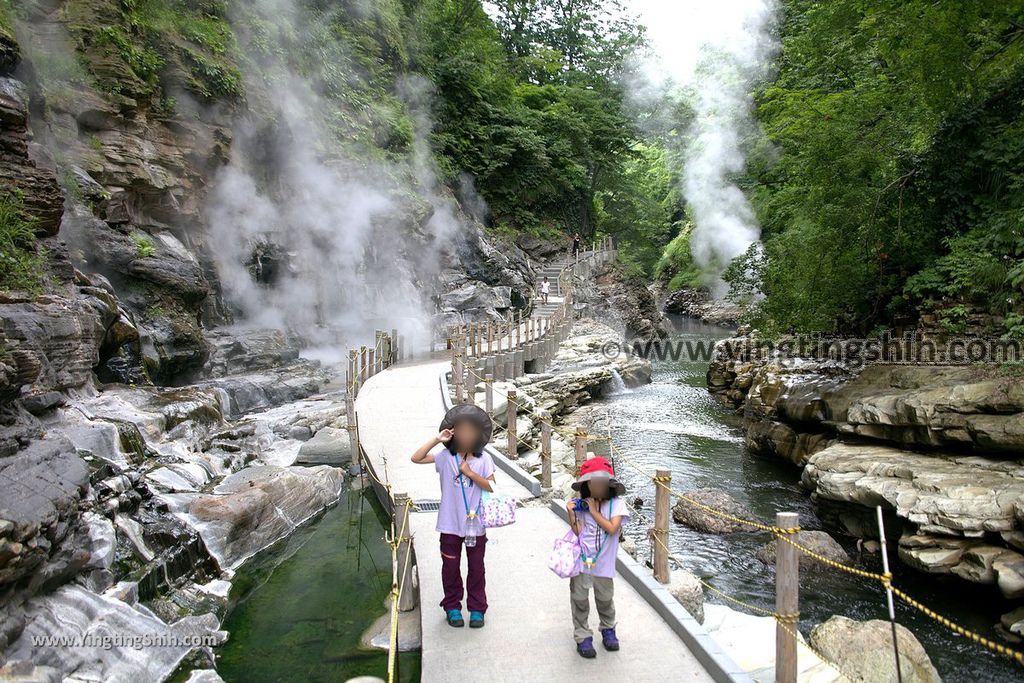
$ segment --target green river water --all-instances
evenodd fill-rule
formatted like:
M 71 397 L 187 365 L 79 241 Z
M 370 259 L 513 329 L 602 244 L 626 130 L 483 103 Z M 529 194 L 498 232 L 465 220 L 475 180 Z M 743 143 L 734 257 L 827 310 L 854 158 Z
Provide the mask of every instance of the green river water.
M 386 678 L 387 653 L 360 648 L 360 636 L 385 610 L 385 599 L 391 586 L 391 552 L 383 537 L 388 519 L 371 492 L 350 492 L 346 489 L 337 505 L 281 543 L 247 562 L 236 574 L 230 596 L 232 606 L 223 627 L 231 633 L 228 643 L 218 651 L 217 670 L 227 683 L 341 683 L 354 676 L 371 675 Z M 408 653 L 399 657 L 399 681 L 419 681 L 419 653 Z

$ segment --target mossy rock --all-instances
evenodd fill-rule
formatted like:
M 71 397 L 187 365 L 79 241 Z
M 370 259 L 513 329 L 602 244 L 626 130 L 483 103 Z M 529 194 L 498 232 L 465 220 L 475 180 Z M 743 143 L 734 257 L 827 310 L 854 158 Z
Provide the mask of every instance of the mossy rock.
M 0 1 L 0 75 L 7 75 L 13 72 L 21 58 L 21 52 L 15 35 L 13 23 L 3 3 Z

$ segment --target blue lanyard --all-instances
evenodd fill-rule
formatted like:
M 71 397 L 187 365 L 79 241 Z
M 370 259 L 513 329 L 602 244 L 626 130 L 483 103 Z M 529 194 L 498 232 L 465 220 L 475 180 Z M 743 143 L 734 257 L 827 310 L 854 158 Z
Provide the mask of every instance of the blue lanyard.
M 453 453 L 454 464 L 458 473 L 458 478 L 466 512 L 467 518 L 479 513 L 480 505 L 478 504 L 477 512 L 471 514 L 468 505 L 468 499 L 466 495 L 465 488 L 463 485 L 463 475 L 459 466 L 458 455 Z
M 597 550 L 595 554 L 592 558 L 586 556 L 585 553 L 581 553 L 581 558 L 585 567 L 592 568 L 603 550 L 604 543 L 608 537 L 608 533 L 603 531 L 598 525 L 599 530 L 598 537 Z M 614 497 L 609 500 L 608 517 L 611 518 L 612 514 Z

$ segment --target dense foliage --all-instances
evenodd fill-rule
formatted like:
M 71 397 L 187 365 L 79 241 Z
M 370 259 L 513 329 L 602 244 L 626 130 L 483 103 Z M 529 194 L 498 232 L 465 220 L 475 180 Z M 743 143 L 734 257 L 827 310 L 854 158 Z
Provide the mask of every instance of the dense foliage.
M 39 291 L 43 285 L 45 274 L 45 258 L 37 244 L 33 222 L 24 217 L 21 200 L 16 196 L 4 193 L 0 197 L 0 290 L 20 290 L 34 292 Z
M 477 0 L 429 0 L 419 9 L 413 67 L 428 76 L 436 93 L 434 147 L 450 180 L 460 174 L 469 174 L 490 208 L 493 223 L 527 231 L 558 229 L 591 237 L 601 228 L 634 240 L 638 249 L 632 252 L 644 266 L 650 266 L 669 237 L 656 241 L 657 233 L 668 233 L 665 215 L 656 207 L 643 206 L 649 199 L 657 205 L 659 198 L 633 196 L 658 181 L 644 176 L 664 168 L 658 153 L 636 149 L 641 139 L 623 105 L 623 93 L 616 80 L 624 61 L 641 41 L 642 32 L 614 0 L 508 0 L 492 3 L 493 20 Z M 637 218 L 650 219 L 649 231 L 637 229 Z
M 777 75 L 758 96 L 758 116 L 776 154 L 752 164 L 753 197 L 764 228 L 764 247 L 732 268 L 732 282 L 741 293 L 759 289 L 765 296 L 755 316 L 760 323 L 783 329 L 866 331 L 933 310 L 950 331 L 962 330 L 972 310 L 1005 316 L 1008 331 L 1019 332 L 1024 261 L 1024 5 L 1018 2 L 935 3 L 928 0 L 880 0 L 846 3 L 787 0 Z

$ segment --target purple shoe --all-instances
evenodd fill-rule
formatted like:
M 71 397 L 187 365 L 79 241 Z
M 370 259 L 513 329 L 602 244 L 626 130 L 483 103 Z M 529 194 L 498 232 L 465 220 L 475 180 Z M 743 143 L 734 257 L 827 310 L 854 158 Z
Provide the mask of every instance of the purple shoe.
M 577 644 L 577 651 L 580 656 L 584 658 L 591 659 L 596 658 L 597 654 L 596 650 L 593 645 L 593 637 L 588 637 Z
M 605 649 L 609 651 L 618 651 L 620 646 L 614 628 L 601 629 L 602 638 L 602 642 Z

